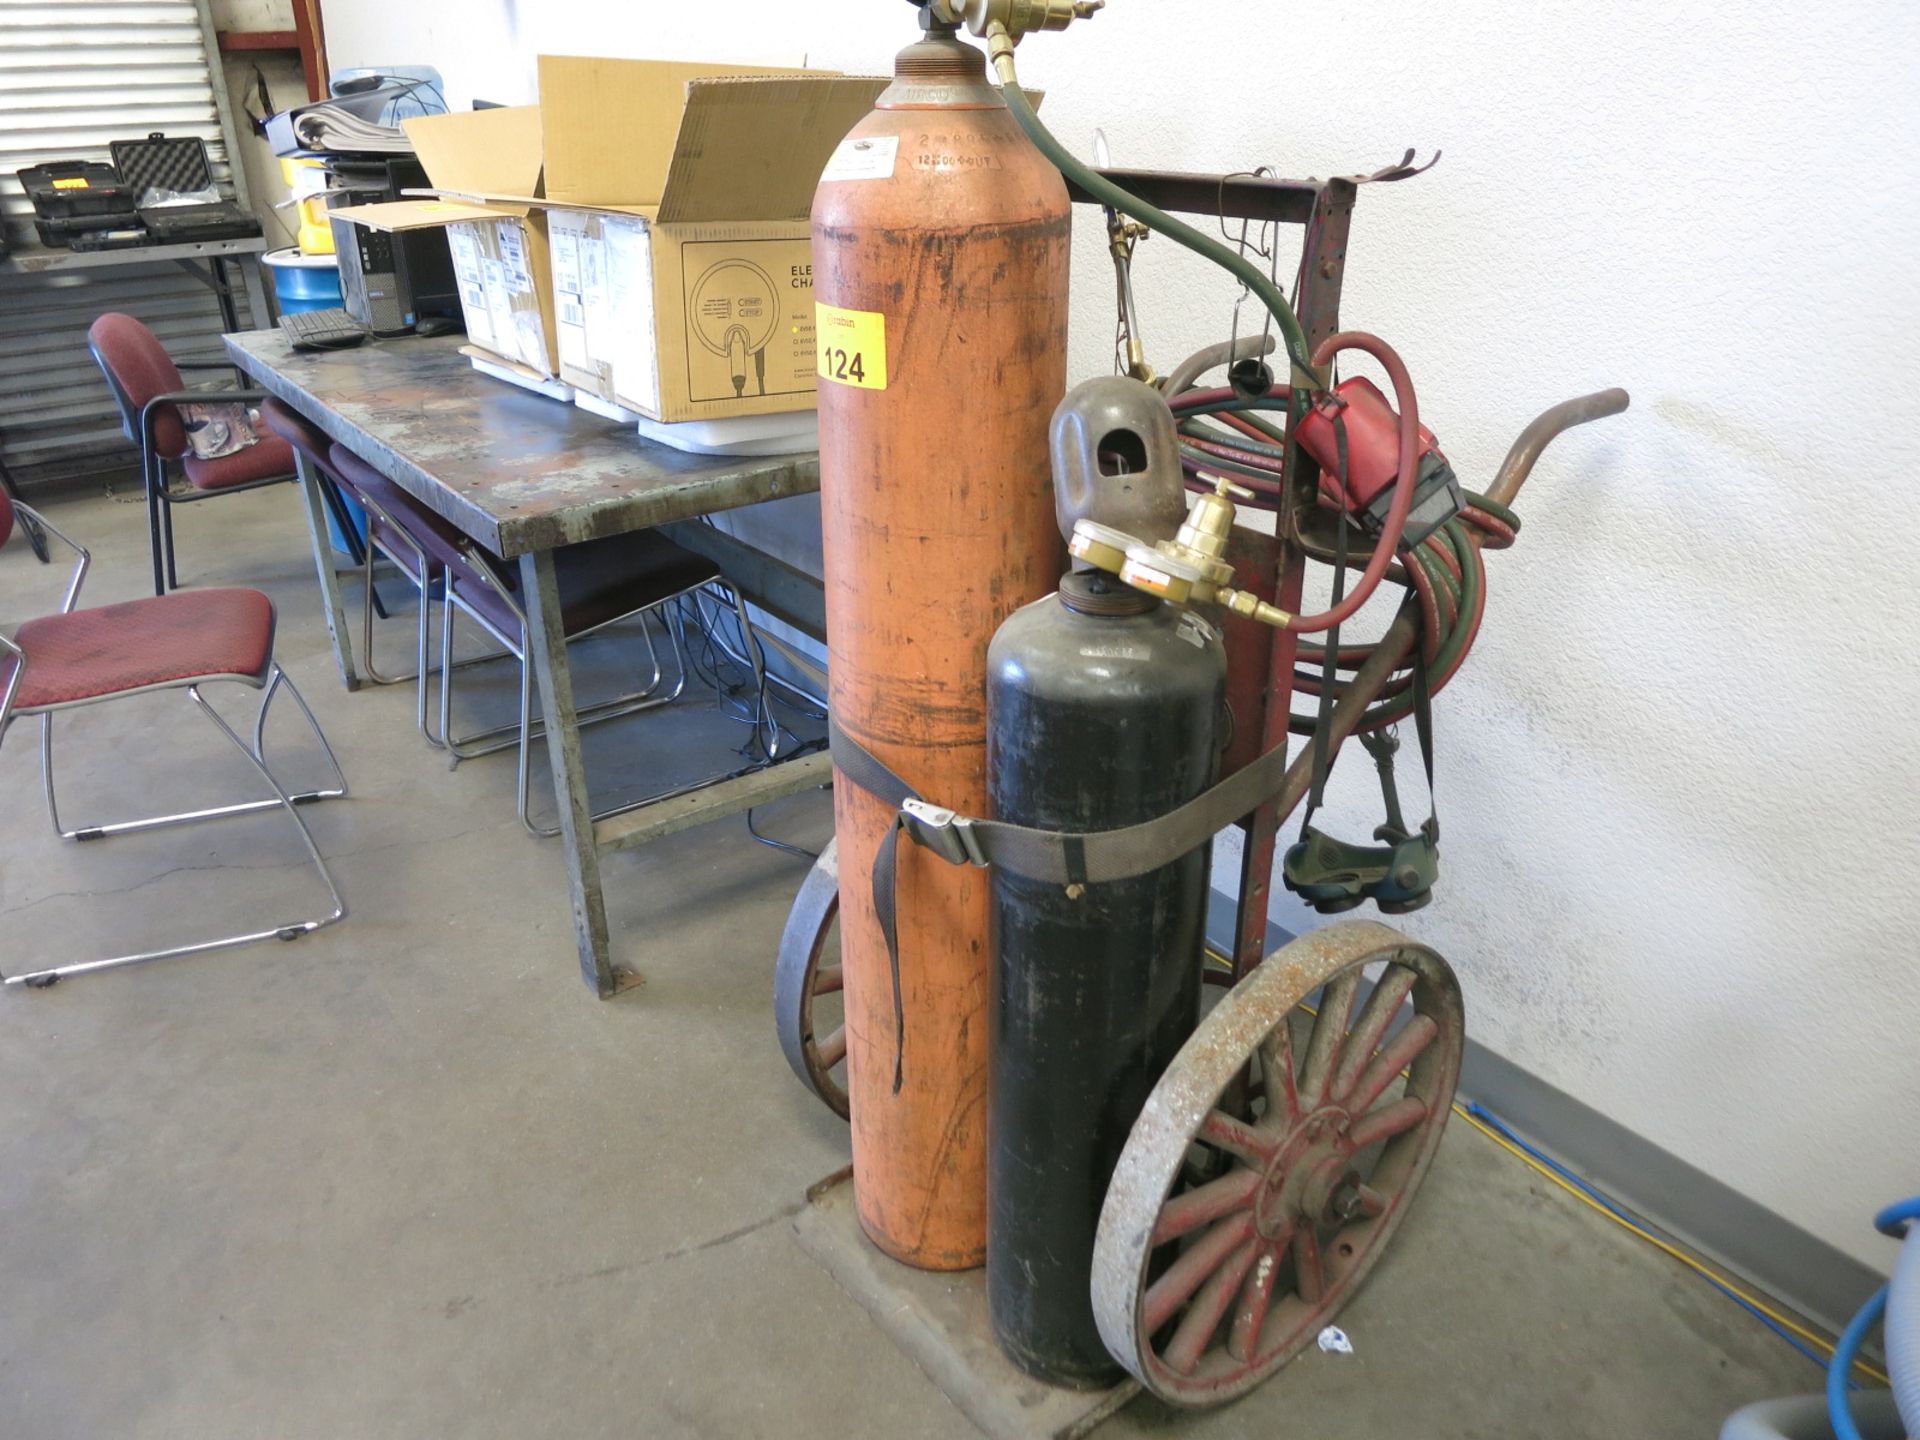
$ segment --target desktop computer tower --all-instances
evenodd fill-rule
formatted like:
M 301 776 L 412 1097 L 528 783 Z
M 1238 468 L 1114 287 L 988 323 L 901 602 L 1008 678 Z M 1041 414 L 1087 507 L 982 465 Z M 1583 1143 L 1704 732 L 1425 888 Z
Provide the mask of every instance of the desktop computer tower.
M 378 231 L 336 219 L 331 222 L 339 264 L 344 309 L 376 334 L 405 333 L 427 316 L 459 318 L 461 313 L 447 234 L 440 228 L 396 233 Z M 331 162 L 333 185 L 327 194 L 330 208 L 397 200 L 405 190 L 427 188 L 426 173 L 411 156 L 379 160 Z

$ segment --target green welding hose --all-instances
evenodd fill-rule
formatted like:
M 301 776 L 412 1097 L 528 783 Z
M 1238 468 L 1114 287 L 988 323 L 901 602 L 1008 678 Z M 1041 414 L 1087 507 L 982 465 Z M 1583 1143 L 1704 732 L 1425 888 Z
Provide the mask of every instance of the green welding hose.
M 1278 324 L 1293 367 L 1311 388 L 1323 383 L 1311 365 L 1311 352 L 1303 330 L 1284 293 L 1265 273 L 1232 249 L 1153 206 L 1095 172 L 1067 151 L 1040 121 L 1015 76 L 1011 54 L 995 57 L 1003 96 L 1010 112 L 1033 143 L 1061 173 L 1100 203 L 1125 214 L 1229 271 L 1261 300 Z
M 1463 494 L 1468 505 L 1483 512 L 1508 526 L 1517 534 L 1521 527 L 1520 517 L 1509 507 L 1486 496 L 1463 488 Z
M 1263 432 L 1278 445 L 1284 446 L 1288 440 L 1284 429 L 1263 418 L 1260 414 L 1252 412 L 1243 412 L 1240 417 L 1255 428 Z M 1283 405 L 1276 408 L 1286 409 L 1291 407 Z
M 1181 420 L 1208 416 L 1228 412 L 1237 413 L 1258 427 L 1271 431 L 1271 422 L 1265 422 L 1255 412 L 1261 411 L 1288 412 L 1293 408 L 1290 398 L 1275 396 L 1256 397 L 1248 399 L 1237 398 L 1220 400 L 1210 404 L 1180 407 L 1176 413 Z
M 1204 424 L 1197 421 L 1181 424 L 1178 429 L 1182 435 L 1204 440 L 1284 462 L 1288 454 L 1282 445 L 1265 443 L 1216 425 Z M 1269 478 L 1279 478 L 1270 473 Z
M 1447 632 L 1429 669 L 1436 682 L 1445 681 L 1457 667 L 1474 635 L 1474 617 L 1478 607 L 1482 573 L 1478 560 L 1460 522 L 1456 520 L 1441 528 L 1461 564 L 1462 572 L 1455 623 Z M 1414 697 L 1410 689 L 1369 709 L 1360 723 L 1370 729 L 1393 723 L 1411 714 L 1414 708 Z M 1440 566 L 1450 584 L 1453 577 L 1444 565 Z
M 1436 558 L 1417 549 L 1412 552 L 1415 561 L 1458 596 L 1455 622 L 1447 629 L 1428 671 L 1439 682 L 1449 677 L 1458 664 L 1474 633 L 1473 617 L 1478 606 L 1482 575 L 1478 559 L 1459 520 L 1452 520 L 1440 529 L 1462 567 L 1457 587 L 1451 570 Z M 1356 728 L 1370 730 L 1397 722 L 1411 714 L 1415 703 L 1410 687 L 1396 696 L 1373 705 L 1363 715 Z M 1290 718 L 1291 733 L 1305 735 L 1313 733 L 1314 715 L 1295 715 Z M 1303 640 L 1300 644 L 1302 660 L 1315 661 L 1325 652 L 1321 646 Z M 1299 677 L 1318 685 L 1321 675 L 1306 673 Z
M 1190 463 L 1211 473 L 1248 479 L 1262 485 L 1275 487 L 1275 494 L 1279 493 L 1277 483 L 1271 471 L 1209 454 L 1193 447 L 1182 445 L 1179 450 L 1182 458 Z

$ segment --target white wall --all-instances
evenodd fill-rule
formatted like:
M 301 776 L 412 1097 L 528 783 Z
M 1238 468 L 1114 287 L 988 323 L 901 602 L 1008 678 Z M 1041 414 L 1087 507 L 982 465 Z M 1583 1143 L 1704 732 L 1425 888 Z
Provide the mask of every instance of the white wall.
M 1812 11 L 1802 4 L 1635 0 L 1550 8 L 1511 0 L 1311 6 L 1118 0 L 1091 22 L 1022 45 L 1022 76 L 1049 89 L 1046 118 L 1079 148 L 1104 125 L 1117 163 L 1217 171 L 1270 164 L 1292 175 L 1370 171 L 1412 144 L 1447 155 L 1432 175 L 1360 194 L 1344 318 L 1389 338 L 1413 366 L 1426 418 L 1469 483 L 1486 481 L 1524 420 L 1557 399 L 1618 382 L 1635 394 L 1630 414 L 1565 438 L 1524 495 L 1522 545 L 1491 559 L 1488 623 L 1467 670 L 1438 706 L 1446 863 L 1441 900 L 1405 922 L 1463 972 L 1474 1034 L 1497 1051 L 1871 1264 L 1889 1261 L 1866 1217 L 1916 1187 L 1920 1037 L 1915 635 L 1920 303 L 1911 238 L 1920 224 L 1920 18 L 1899 0 Z M 637 7 L 604 0 L 540 7 L 503 0 L 328 0 L 334 65 L 430 59 L 455 98 L 529 99 L 539 49 L 880 69 L 911 33 L 907 6 L 862 0 Z M 1161 366 L 1227 330 L 1230 290 L 1156 238 L 1139 257 L 1145 335 Z M 1072 374 L 1107 368 L 1111 295 L 1095 225 L 1079 235 Z M 1350 762 L 1333 826 L 1363 836 L 1375 820 L 1364 766 Z

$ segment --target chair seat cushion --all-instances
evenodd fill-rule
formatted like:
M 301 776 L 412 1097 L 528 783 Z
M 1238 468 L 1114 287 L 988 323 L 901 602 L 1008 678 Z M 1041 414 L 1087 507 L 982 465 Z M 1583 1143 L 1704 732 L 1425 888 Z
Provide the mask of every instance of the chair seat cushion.
M 292 446 L 278 435 L 264 436 L 256 443 L 231 454 L 212 459 L 186 458 L 182 464 L 189 482 L 197 490 L 215 490 L 252 481 L 281 477 L 292 478 L 294 471 L 294 454 Z
M 15 706 L 17 713 L 68 705 L 142 689 L 184 685 L 211 678 L 262 682 L 271 663 L 275 616 L 269 597 L 255 589 L 233 588 L 181 591 L 31 620 L 21 625 L 14 638 L 28 658 Z M 9 682 L 14 661 L 10 655 L 0 662 L 0 691 Z
M 561 603 L 563 633 L 570 639 L 723 576 L 721 570 L 711 562 L 654 531 L 643 531 L 567 545 L 555 552 L 556 579 Z M 458 595 L 515 644 L 523 643 L 518 618 L 498 593 L 469 577 L 473 564 L 449 565 Z M 519 563 L 486 555 L 486 566 L 524 609 Z
M 564 547 L 555 553 L 556 574 L 565 633 L 571 638 L 723 576 L 717 565 L 656 531 L 648 530 L 591 540 Z M 518 590 L 520 577 L 517 563 L 502 567 L 510 589 Z
M 567 545 L 554 552 L 564 631 L 572 637 L 723 576 L 718 566 L 655 531 L 640 531 Z M 493 555 L 346 449 L 336 444 L 329 453 L 333 469 L 345 486 L 377 504 L 450 574 L 456 593 L 513 644 L 521 645 L 520 623 L 511 606 L 475 572 L 481 564 L 524 608 L 518 563 Z

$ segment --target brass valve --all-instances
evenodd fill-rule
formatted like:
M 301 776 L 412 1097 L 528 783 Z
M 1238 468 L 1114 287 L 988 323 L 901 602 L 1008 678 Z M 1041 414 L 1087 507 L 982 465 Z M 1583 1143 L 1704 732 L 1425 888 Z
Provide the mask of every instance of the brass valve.
M 1237 512 L 1230 495 L 1252 493 L 1217 476 L 1215 493 L 1198 497 L 1175 538 L 1151 546 L 1111 527 L 1083 519 L 1076 523 L 1068 551 L 1074 558 L 1120 578 L 1126 585 L 1180 605 L 1196 602 L 1217 604 L 1235 613 L 1277 628 L 1285 628 L 1295 616 L 1252 595 L 1232 588 L 1233 569 L 1224 557 Z
M 1013 44 L 1025 35 L 1036 31 L 1064 29 L 1076 19 L 1087 18 L 1104 6 L 1105 0 L 930 0 L 929 11 L 937 19 L 953 25 L 965 24 L 975 36 L 986 36 L 990 27 L 999 24 Z
M 1250 497 L 1252 492 L 1221 477 L 1216 477 L 1214 494 L 1200 496 L 1191 507 L 1186 521 L 1172 542 L 1162 542 L 1160 548 L 1174 557 L 1188 560 L 1201 568 L 1209 580 L 1222 585 L 1232 579 L 1232 567 L 1223 559 L 1236 517 L 1236 509 L 1230 496 Z

